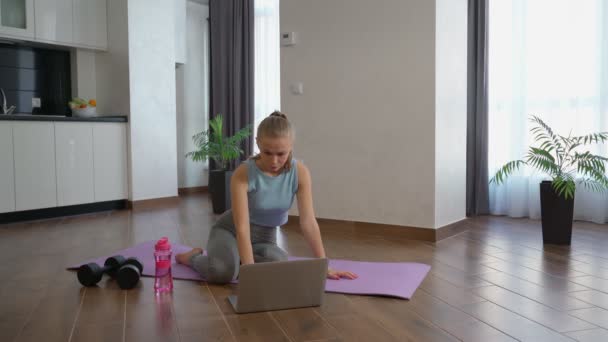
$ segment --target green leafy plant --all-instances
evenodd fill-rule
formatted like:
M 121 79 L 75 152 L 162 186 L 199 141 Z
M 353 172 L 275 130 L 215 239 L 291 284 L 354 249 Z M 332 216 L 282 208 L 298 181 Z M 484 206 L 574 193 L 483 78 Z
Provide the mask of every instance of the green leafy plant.
M 531 130 L 537 143 L 541 145 L 537 147 L 530 147 L 528 152 L 523 159 L 508 162 L 498 170 L 489 183 L 502 184 L 508 176 L 524 165 L 532 167 L 552 177 L 552 185 L 558 195 L 573 199 L 576 188 L 575 176 L 582 176 L 580 182 L 586 187 L 594 191 L 602 192 L 608 189 L 608 181 L 605 164 L 608 158 L 593 154 L 588 151 L 581 152 L 577 150 L 583 146 L 592 144 L 603 143 L 608 140 L 608 131 L 581 136 L 564 136 L 554 133 L 552 129 L 538 117 L 532 116 L 531 121 L 535 124 Z
M 223 119 L 222 115 L 218 115 L 209 122 L 210 129 L 196 134 L 192 138 L 197 150 L 189 152 L 184 156 L 189 157 L 194 161 L 203 161 L 208 159 L 212 159 L 217 163 L 217 167 L 221 170 L 225 170 L 230 161 L 238 159 L 244 152 L 240 147 L 240 143 L 245 139 L 251 135 L 251 124 L 237 131 L 233 136 L 228 137 L 223 134 Z

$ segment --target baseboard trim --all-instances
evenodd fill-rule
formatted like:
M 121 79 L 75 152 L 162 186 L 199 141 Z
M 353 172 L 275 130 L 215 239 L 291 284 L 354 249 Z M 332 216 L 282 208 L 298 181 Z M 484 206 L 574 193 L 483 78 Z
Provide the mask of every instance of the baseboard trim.
M 179 203 L 179 196 L 172 196 L 168 197 L 159 198 L 144 200 L 132 201 L 128 201 L 127 208 L 133 210 L 139 210 L 160 209 L 170 207 L 176 207 Z
M 440 241 L 447 238 L 457 235 L 468 230 L 469 228 L 468 221 L 470 220 L 467 218 L 461 220 L 445 226 L 436 229 L 435 241 Z
M 67 206 L 55 207 L 23 211 L 9 212 L 0 214 L 0 224 L 11 223 L 23 221 L 28 221 L 76 215 L 105 211 L 127 209 L 127 200 L 116 200 L 114 201 L 109 201 L 83 204 Z
M 468 230 L 467 219 L 462 220 L 436 229 L 406 226 L 393 225 L 353 221 L 331 219 L 317 218 L 321 231 L 345 231 L 357 235 L 378 236 L 435 242 L 439 241 L 458 234 Z M 297 215 L 289 215 L 290 222 L 297 222 L 299 218 Z M 295 224 L 288 224 L 284 228 L 292 228 Z
M 185 195 L 197 193 L 206 193 L 209 191 L 208 186 L 199 186 L 197 187 L 192 187 L 178 188 L 178 195 Z

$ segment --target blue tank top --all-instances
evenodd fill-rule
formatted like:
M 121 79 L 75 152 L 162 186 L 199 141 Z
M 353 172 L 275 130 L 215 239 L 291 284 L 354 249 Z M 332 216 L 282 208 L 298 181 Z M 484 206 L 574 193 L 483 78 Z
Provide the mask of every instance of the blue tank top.
M 292 165 L 290 170 L 286 170 L 277 176 L 270 176 L 262 172 L 256 164 L 254 159 L 249 159 L 245 161 L 247 166 L 248 176 L 248 200 L 250 223 L 261 226 L 274 227 L 280 226 L 286 223 L 288 219 L 288 211 L 292 206 L 298 187 L 297 167 L 296 160 L 292 158 Z

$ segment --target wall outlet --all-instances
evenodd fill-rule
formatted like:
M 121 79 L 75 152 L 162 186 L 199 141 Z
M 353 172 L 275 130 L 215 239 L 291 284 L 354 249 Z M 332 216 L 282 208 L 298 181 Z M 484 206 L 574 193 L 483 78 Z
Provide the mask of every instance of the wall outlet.
M 40 108 L 41 106 L 41 99 L 39 98 L 33 97 L 32 100 L 32 108 Z
M 296 44 L 297 43 L 296 34 L 295 32 L 285 32 L 281 33 L 281 46 L 292 46 Z

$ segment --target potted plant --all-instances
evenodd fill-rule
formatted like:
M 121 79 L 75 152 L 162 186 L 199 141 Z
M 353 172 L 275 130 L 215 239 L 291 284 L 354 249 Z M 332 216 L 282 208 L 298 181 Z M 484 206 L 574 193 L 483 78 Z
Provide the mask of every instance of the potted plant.
M 599 143 L 604 143 L 608 138 L 608 132 L 595 133 L 582 136 L 564 136 L 554 133 L 552 129 L 538 117 L 532 116 L 531 121 L 535 124 L 531 130 L 534 135 L 535 141 L 541 145 L 537 147 L 531 146 L 524 159 L 511 161 L 500 168 L 489 183 L 501 184 L 512 173 L 524 165 L 532 167 L 548 175 L 552 179 L 542 181 L 540 185 L 542 231 L 544 243 L 553 244 L 570 245 L 571 241 L 575 190 L 578 183 L 594 191 L 605 191 L 608 187 L 608 181 L 605 164 L 608 159 L 580 149 L 584 146 Z
M 230 208 L 230 178 L 233 171 L 229 169 L 229 163 L 234 160 L 238 159 L 244 152 L 240 146 L 241 142 L 251 134 L 251 127 L 250 125 L 238 131 L 232 136 L 225 136 L 223 132 L 223 119 L 222 115 L 218 115 L 209 121 L 210 128 L 197 134 L 192 137 L 194 143 L 197 149 L 186 154 L 186 158 L 190 157 L 194 161 L 203 161 L 211 159 L 215 162 L 212 170 L 210 167 L 209 176 L 209 189 L 212 199 L 213 212 L 219 214 Z

